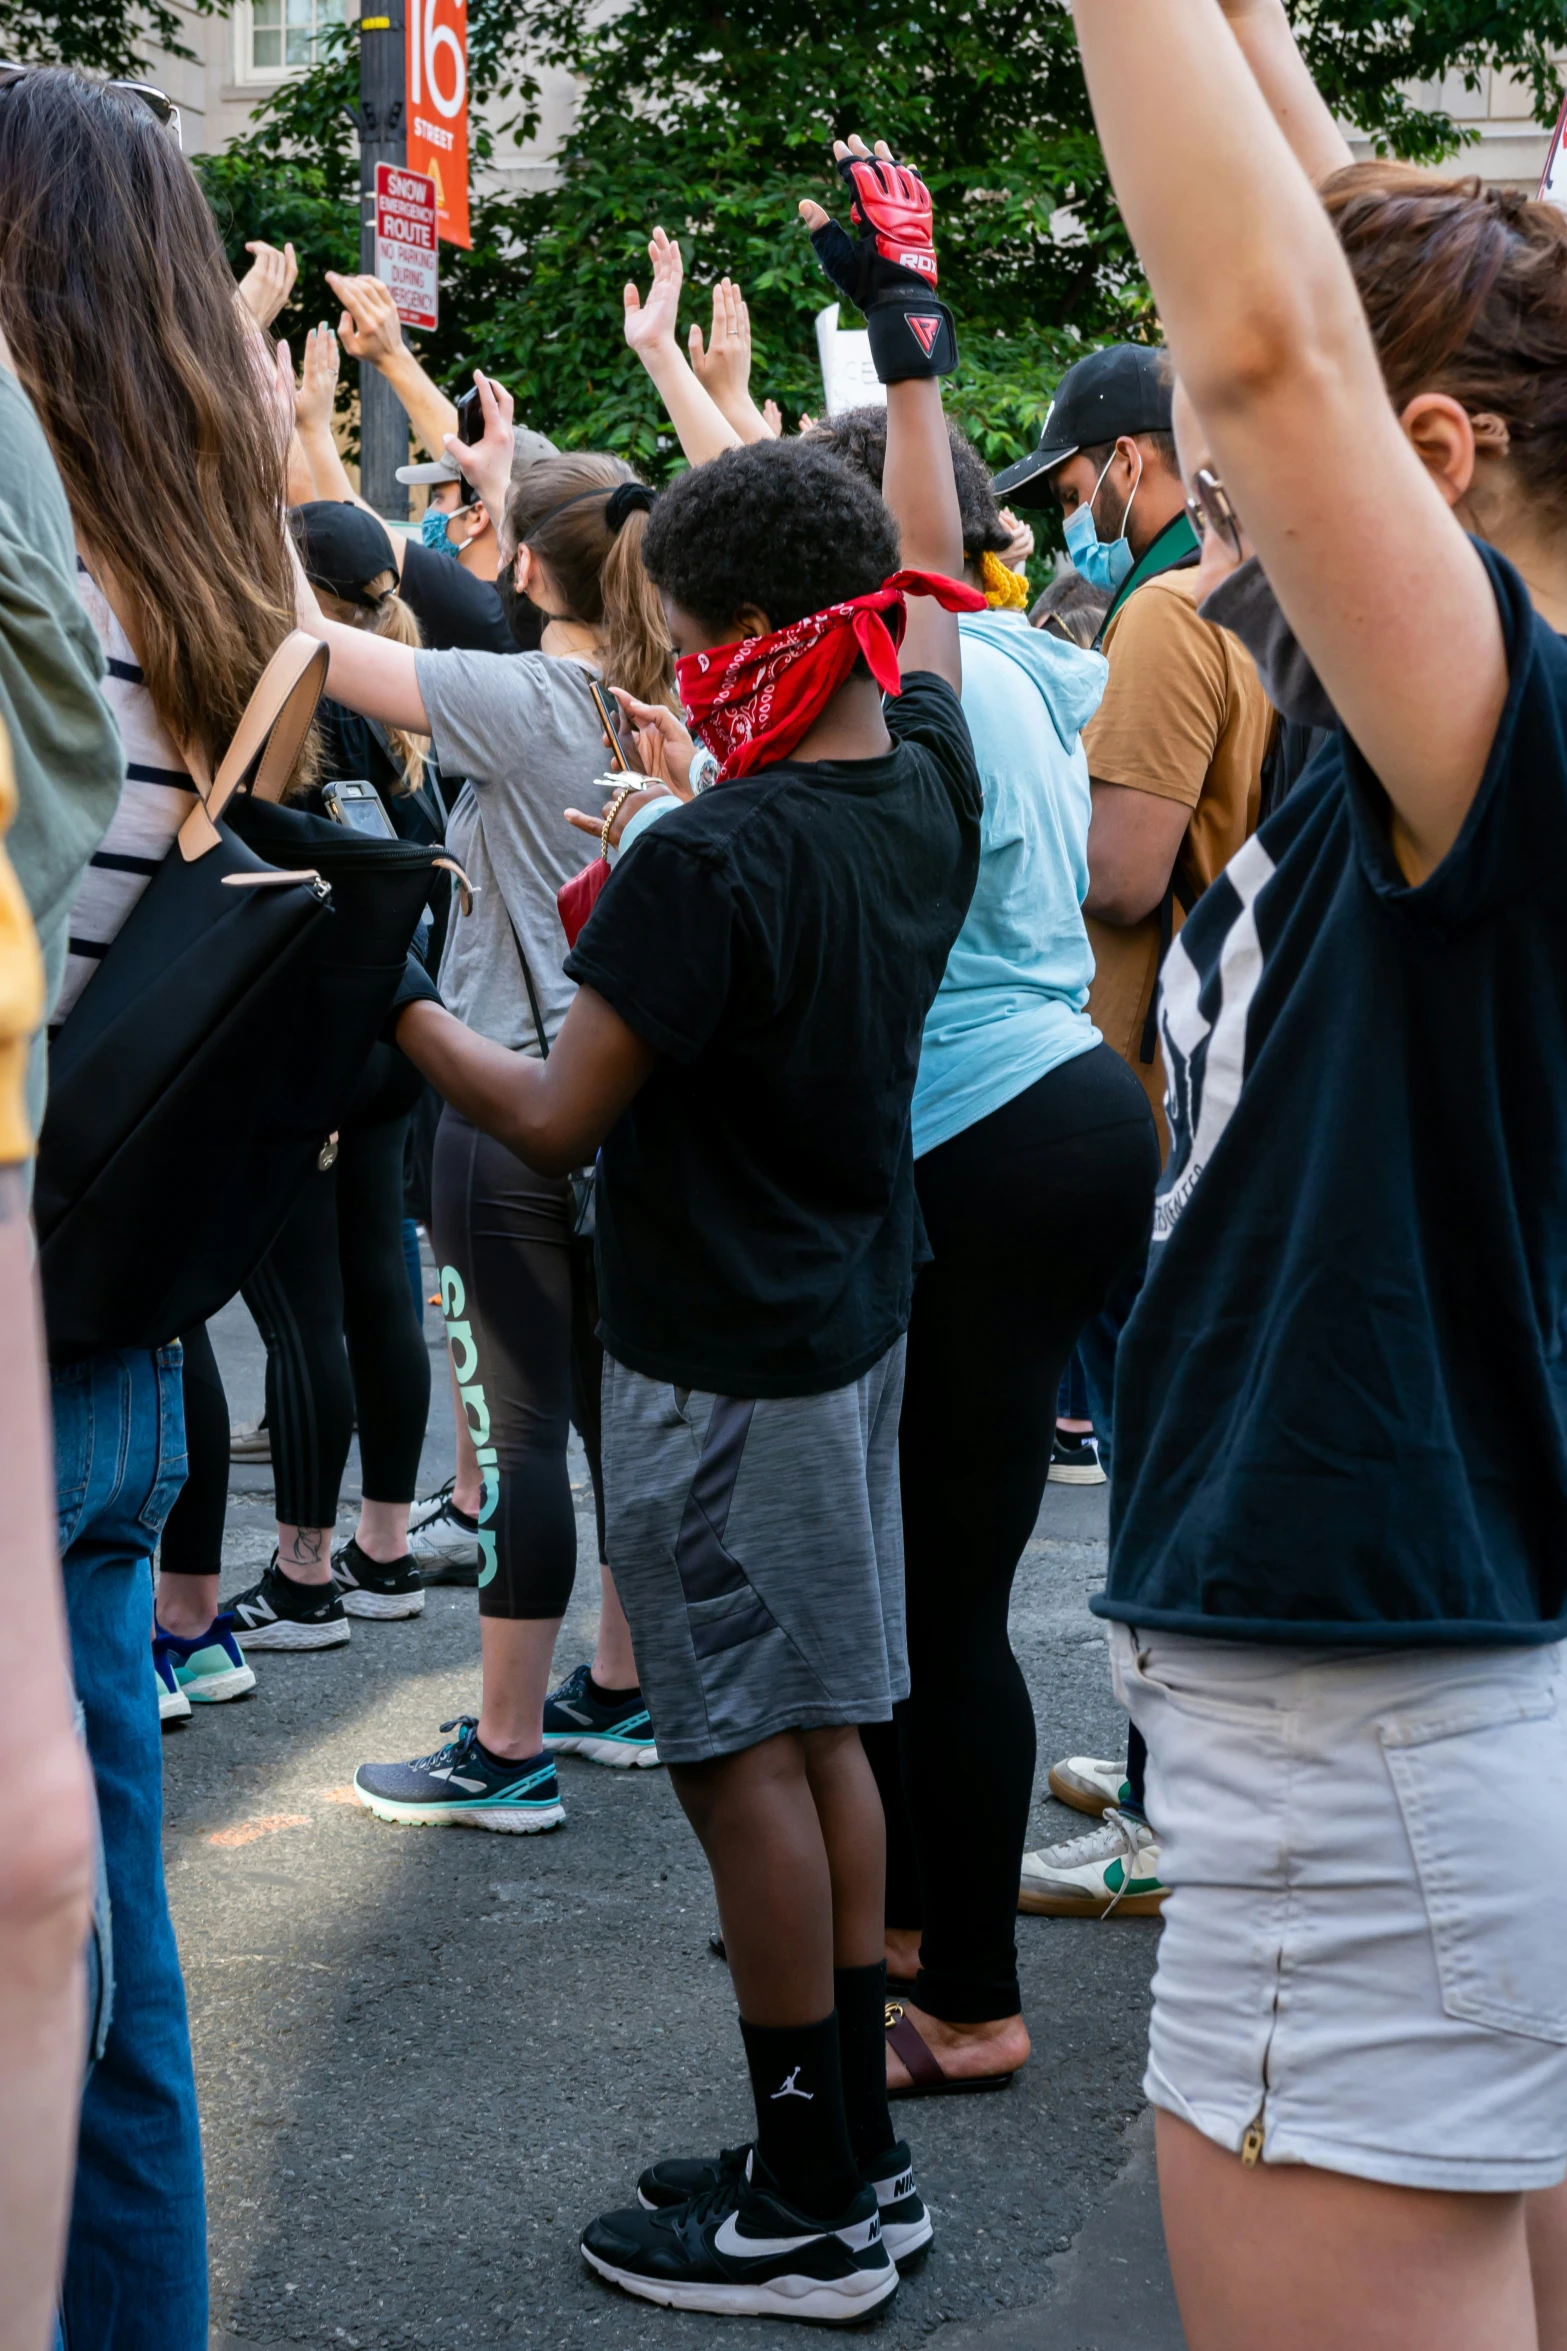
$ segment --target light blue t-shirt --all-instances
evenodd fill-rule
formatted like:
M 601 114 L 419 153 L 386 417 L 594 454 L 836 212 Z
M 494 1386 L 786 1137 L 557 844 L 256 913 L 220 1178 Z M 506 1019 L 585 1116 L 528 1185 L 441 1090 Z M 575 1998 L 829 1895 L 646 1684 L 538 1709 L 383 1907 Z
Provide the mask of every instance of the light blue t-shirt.
M 916 1158 L 1003 1106 L 1062 1063 L 1101 1042 L 1086 1010 L 1093 960 L 1080 907 L 1088 885 L 1089 776 L 1079 734 L 1102 698 L 1108 670 L 1105 659 L 1030 626 L 1020 612 L 961 615 L 963 702 L 984 790 L 981 861 L 973 900 L 927 1019 L 912 1109 L 913 1145 Z

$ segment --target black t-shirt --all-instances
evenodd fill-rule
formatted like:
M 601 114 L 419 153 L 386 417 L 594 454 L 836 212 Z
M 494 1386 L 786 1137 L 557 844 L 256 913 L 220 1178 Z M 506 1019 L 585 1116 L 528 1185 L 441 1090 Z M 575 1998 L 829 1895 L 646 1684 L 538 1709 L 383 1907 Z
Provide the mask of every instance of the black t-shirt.
M 820 1393 L 851 1382 L 876 1362 L 907 1327 L 916 1259 L 925 1253 L 914 1189 L 909 1113 L 924 1021 L 972 895 L 978 865 L 981 788 L 958 696 L 936 676 L 917 673 L 885 710 L 895 749 L 877 760 L 774 766 L 710 791 L 652 827 L 617 866 L 564 969 L 595 990 L 663 1057 L 602 1148 L 596 1234 L 603 1343 L 626 1366 L 680 1386 L 748 1398 Z
M 1567 1635 L 1567 647 L 1538 617 L 1515 571 L 1485 548 L 1501 612 L 1512 681 L 1485 775 L 1455 846 L 1421 886 L 1406 884 L 1391 848 L 1387 797 L 1353 746 L 1336 733 L 1285 802 L 1209 888 L 1169 951 L 1160 994 L 1172 1146 L 1156 1202 L 1149 1280 L 1121 1343 L 1115 1409 L 1116 1470 L 1109 1583 L 1096 1611 L 1140 1625 L 1266 1641 L 1375 1644 L 1543 1642 Z
M 426 647 L 432 650 L 466 650 L 513 654 L 519 648 L 507 623 L 500 594 L 493 582 L 475 577 L 453 558 L 435 553 L 413 538 L 405 548 L 400 592 L 421 623 Z

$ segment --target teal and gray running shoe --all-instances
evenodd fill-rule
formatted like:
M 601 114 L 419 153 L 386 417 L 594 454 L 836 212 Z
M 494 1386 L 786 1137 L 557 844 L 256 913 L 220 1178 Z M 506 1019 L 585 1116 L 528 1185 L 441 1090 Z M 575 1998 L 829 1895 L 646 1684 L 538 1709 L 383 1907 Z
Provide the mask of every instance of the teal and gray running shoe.
M 429 1755 L 404 1763 L 360 1766 L 352 1783 L 359 1801 L 378 1818 L 395 1823 L 467 1826 L 504 1833 L 523 1834 L 553 1829 L 564 1821 L 553 1757 L 547 1752 L 519 1762 L 492 1757 L 478 1743 L 476 1718 L 465 1716 L 441 1725 L 443 1732 L 458 1731 L 458 1737 Z

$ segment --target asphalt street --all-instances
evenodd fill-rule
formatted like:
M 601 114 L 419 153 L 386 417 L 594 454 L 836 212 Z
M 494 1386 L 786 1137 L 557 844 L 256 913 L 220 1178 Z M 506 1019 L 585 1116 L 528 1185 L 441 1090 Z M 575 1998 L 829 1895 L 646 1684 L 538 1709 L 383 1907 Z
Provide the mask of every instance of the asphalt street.
M 189 1991 L 206 2144 L 215 2342 L 395 2351 L 468 2351 L 547 2342 L 553 2351 L 799 2343 L 795 2327 L 670 2313 L 627 2300 L 589 2275 L 576 2250 L 585 2219 L 632 2198 L 637 2170 L 658 2155 L 710 2151 L 746 2136 L 748 2099 L 727 1973 L 707 1947 L 714 1914 L 704 1866 L 661 1772 L 622 1773 L 564 1761 L 565 1829 L 527 1838 L 385 1826 L 351 1799 L 355 1765 L 429 1751 L 446 1721 L 479 1705 L 477 1610 L 472 1592 L 432 1590 L 422 1619 L 354 1625 L 350 1646 L 314 1655 L 259 1654 L 255 1697 L 198 1714 L 165 1737 L 168 1879 Z M 935 2246 L 869 2331 L 889 2351 L 938 2336 L 949 2351 L 1178 2351 L 1139 2085 L 1157 1922 L 1022 1919 L 1018 1939 L 1034 2057 L 1015 2087 L 997 2096 L 910 2102 L 900 2110 L 938 2226 Z M 1068 1749 L 1113 1753 L 1124 1733 L 1088 1598 L 1104 1572 L 1105 1492 L 1051 1488 L 1017 1582 L 1012 1633 L 1036 1700 L 1041 1766 Z M 254 1580 L 273 1543 L 269 1470 L 233 1471 L 224 1590 Z M 213 1326 L 234 1420 L 255 1420 L 261 1405 L 262 1350 L 238 1305 Z M 578 1456 L 579 1589 L 556 1655 L 562 1673 L 590 1652 L 597 1595 L 590 1491 Z M 435 1377 L 425 1490 L 450 1474 L 452 1436 L 438 1318 L 426 1316 Z M 1086 1826 L 1045 1797 L 1036 1807 L 1035 1842 Z M 351 1532 L 357 1457 L 345 1487 L 339 1536 Z M 963 1724 L 953 1724 L 953 1769 L 962 1770 Z

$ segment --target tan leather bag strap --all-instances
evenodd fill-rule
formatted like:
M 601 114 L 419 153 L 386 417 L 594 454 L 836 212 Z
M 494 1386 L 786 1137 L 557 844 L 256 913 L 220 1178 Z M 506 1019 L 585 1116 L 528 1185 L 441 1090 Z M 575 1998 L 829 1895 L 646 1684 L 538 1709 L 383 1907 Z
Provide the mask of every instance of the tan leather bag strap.
M 256 798 L 280 801 L 292 773 L 324 687 L 329 658 L 327 645 L 296 629 L 283 640 L 260 677 L 217 772 L 211 778 L 204 758 L 190 745 L 184 753 L 200 797 L 177 836 L 181 855 L 190 862 L 217 846 L 216 820 L 253 769 L 251 789 Z

